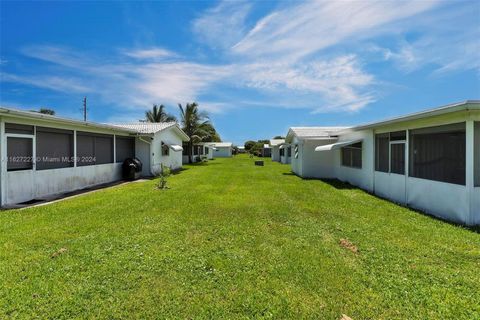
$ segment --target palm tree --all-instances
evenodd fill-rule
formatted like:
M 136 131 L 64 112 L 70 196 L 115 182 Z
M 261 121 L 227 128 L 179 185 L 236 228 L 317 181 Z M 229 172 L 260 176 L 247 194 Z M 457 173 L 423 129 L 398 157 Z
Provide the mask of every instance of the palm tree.
M 207 114 L 198 110 L 198 104 L 195 102 L 191 103 L 186 103 L 185 109 L 180 103 L 179 105 L 181 120 L 182 130 L 187 134 L 190 139 L 187 144 L 188 148 L 188 153 L 189 163 L 192 163 L 192 149 L 194 144 L 200 142 L 205 137 L 209 135 L 209 128 L 213 128 L 211 125 Z
M 208 123 L 204 125 L 204 128 L 207 134 L 207 135 L 202 138 L 202 142 L 221 142 L 221 138 L 220 136 L 214 127 L 211 123 Z
M 159 105 L 154 104 L 152 110 L 149 110 L 145 112 L 145 117 L 147 122 L 155 123 L 162 122 L 169 122 L 176 121 L 176 117 L 167 113 L 165 110 L 165 106 L 163 104 Z

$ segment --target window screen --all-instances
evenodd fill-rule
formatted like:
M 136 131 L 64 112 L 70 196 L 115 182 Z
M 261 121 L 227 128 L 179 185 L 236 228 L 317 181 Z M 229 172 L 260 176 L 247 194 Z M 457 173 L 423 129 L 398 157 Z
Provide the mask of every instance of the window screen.
M 291 157 L 291 147 L 290 145 L 287 149 L 287 157 Z
M 24 170 L 28 170 L 33 168 L 32 158 L 33 156 L 33 143 L 31 138 L 27 138 L 7 137 L 7 171 Z
M 6 133 L 23 134 L 28 134 L 33 135 L 34 133 L 34 127 L 30 125 L 26 125 L 11 123 L 5 123 L 5 131 Z
M 194 145 L 193 148 L 193 155 L 198 155 L 199 154 L 198 150 L 198 146 L 196 145 Z
M 342 165 L 344 166 L 356 168 L 361 168 L 362 166 L 362 142 L 360 142 L 341 148 L 342 154 Z
M 84 132 L 77 132 L 77 165 L 82 166 L 98 164 L 113 163 L 113 136 L 107 135 L 96 134 Z
M 280 156 L 284 156 L 285 152 L 283 151 L 286 149 L 282 148 L 280 150 Z
M 392 173 L 401 174 L 405 174 L 405 144 L 403 143 L 392 143 L 390 147 L 391 153 L 390 162 L 391 160 L 390 167 L 390 172 Z
M 441 126 L 410 131 L 410 148 L 409 152 L 410 160 L 410 176 L 420 178 L 457 184 L 465 185 L 466 167 L 466 145 L 465 122 L 458 124 Z
M 125 160 L 129 158 L 133 158 L 135 155 L 135 139 L 132 137 L 115 136 L 116 150 L 116 163 L 120 162 L 121 163 L 125 161 Z
M 480 122 L 475 122 L 474 127 L 474 183 L 476 187 L 480 187 Z
M 113 136 L 103 135 L 98 135 L 94 137 L 95 139 L 95 157 L 96 159 L 95 164 L 102 164 L 113 163 Z
M 399 131 L 395 132 L 391 132 L 390 135 L 390 140 L 393 141 L 405 141 L 406 139 L 406 131 Z
M 188 144 L 184 143 L 182 145 L 183 148 L 182 155 L 188 155 L 189 148 Z
M 377 134 L 375 137 L 375 170 L 382 172 L 389 172 L 389 141 L 390 141 L 388 132 L 383 134 Z
M 38 127 L 36 129 L 36 156 L 37 160 L 36 165 L 36 170 L 40 170 L 62 168 L 71 167 L 74 165 L 73 158 L 73 131 L 50 128 Z

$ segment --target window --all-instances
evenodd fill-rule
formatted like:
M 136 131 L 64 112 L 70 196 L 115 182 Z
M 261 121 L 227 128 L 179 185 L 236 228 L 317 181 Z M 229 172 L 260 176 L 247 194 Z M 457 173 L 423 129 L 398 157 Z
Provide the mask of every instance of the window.
M 297 160 L 298 159 L 299 151 L 298 145 L 295 145 L 294 152 L 294 156 Z
M 480 187 L 480 122 L 475 122 L 474 125 L 474 184 L 476 187 Z
M 135 139 L 132 137 L 116 136 L 115 140 L 116 144 L 116 162 L 119 163 L 123 163 L 126 159 L 135 157 Z
M 392 143 L 390 146 L 390 172 L 393 173 L 405 175 L 405 143 Z
M 377 134 L 375 137 L 375 171 L 381 172 L 401 174 L 405 174 L 405 149 L 406 131 Z
M 38 127 L 36 129 L 36 170 L 41 170 L 72 167 L 74 165 L 73 158 L 73 148 L 74 142 L 73 135 L 73 131 L 69 130 L 64 130 L 52 128 Z
M 375 170 L 382 172 L 389 172 L 389 136 L 388 132 L 383 134 L 377 134 L 375 137 Z
M 7 137 L 7 171 L 28 170 L 33 169 L 33 139 L 31 138 Z
M 5 123 L 5 132 L 7 133 L 22 134 L 33 135 L 34 133 L 34 127 L 30 125 L 26 125 L 11 123 Z
M 287 151 L 287 157 L 291 157 L 291 146 L 288 146 Z
M 280 150 L 280 155 L 281 157 L 285 155 L 285 151 L 284 150 L 286 149 L 283 148 L 278 149 Z
M 161 145 L 162 152 L 162 156 L 169 156 L 169 153 L 170 149 L 168 145 L 162 142 Z
M 85 166 L 89 165 L 100 164 L 113 163 L 113 136 L 83 132 L 77 132 L 77 166 Z
M 458 123 L 460 124 L 447 125 L 410 131 L 410 148 L 409 152 L 410 160 L 410 176 L 420 178 L 456 184 L 465 185 L 466 167 L 466 142 L 465 123 Z
M 362 142 L 360 142 L 341 148 L 342 154 L 342 165 L 344 166 L 356 168 L 362 168 Z

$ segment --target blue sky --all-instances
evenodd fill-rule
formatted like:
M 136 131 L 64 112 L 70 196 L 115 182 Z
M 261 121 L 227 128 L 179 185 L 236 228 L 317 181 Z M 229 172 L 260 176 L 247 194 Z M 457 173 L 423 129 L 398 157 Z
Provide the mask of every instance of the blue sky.
M 231 1 L 227 2 L 9 2 L 1 1 L 0 6 L 0 106 L 35 110 L 43 106 L 55 109 L 58 115 L 81 119 L 80 109 L 83 96 L 89 97 L 89 120 L 104 122 L 131 122 L 142 118 L 145 111 L 154 103 L 165 104 L 171 113 L 178 115 L 177 103 L 196 101 L 207 111 L 224 140 L 242 144 L 247 139 L 270 138 L 275 135 L 285 135 L 289 126 L 328 125 L 353 125 L 469 99 L 480 99 L 480 2 L 474 1 L 266 2 Z

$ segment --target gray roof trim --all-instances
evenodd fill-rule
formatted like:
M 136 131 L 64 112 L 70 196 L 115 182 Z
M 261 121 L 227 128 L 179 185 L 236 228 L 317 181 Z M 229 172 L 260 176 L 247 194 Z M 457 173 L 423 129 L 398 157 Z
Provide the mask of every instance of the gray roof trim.
M 355 126 L 345 130 L 341 131 L 341 133 L 360 130 L 373 128 L 387 125 L 402 122 L 420 119 L 435 116 L 461 111 L 480 110 L 480 100 L 466 100 L 466 101 L 450 104 L 439 107 L 418 112 L 409 114 L 402 116 L 395 117 L 381 121 L 368 123 L 367 124 Z
M 131 129 L 123 128 L 107 124 L 103 124 L 94 122 L 77 120 L 65 118 L 29 111 L 7 108 L 0 107 L 0 115 L 7 116 L 11 116 L 26 119 L 31 119 L 48 121 L 74 125 L 78 126 L 87 127 L 106 129 L 123 132 L 130 133 L 136 133 L 136 131 Z

